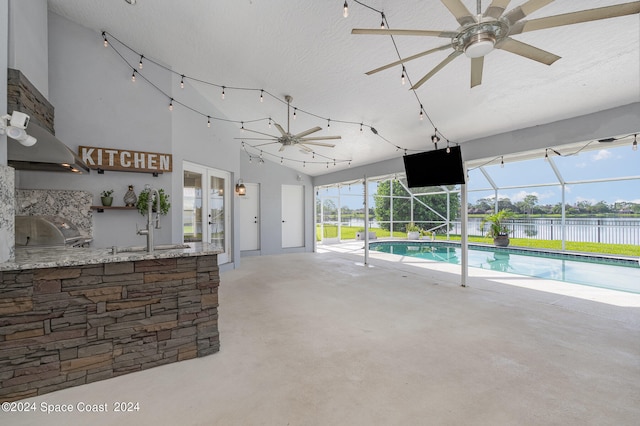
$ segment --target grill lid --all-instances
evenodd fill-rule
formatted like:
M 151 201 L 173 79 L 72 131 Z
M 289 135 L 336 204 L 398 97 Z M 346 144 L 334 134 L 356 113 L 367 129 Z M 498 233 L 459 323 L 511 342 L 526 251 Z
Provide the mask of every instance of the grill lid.
M 16 216 L 15 225 L 15 244 L 18 246 L 55 246 L 72 245 L 84 239 L 76 226 L 64 218 L 57 216 Z

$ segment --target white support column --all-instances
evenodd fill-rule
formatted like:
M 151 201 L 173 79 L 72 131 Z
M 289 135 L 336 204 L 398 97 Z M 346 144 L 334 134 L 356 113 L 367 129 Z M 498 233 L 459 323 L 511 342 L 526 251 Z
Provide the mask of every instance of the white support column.
M 368 188 L 368 179 L 365 174 L 363 183 L 364 185 L 364 206 L 365 212 L 364 219 L 365 223 L 364 224 L 364 232 L 365 236 L 364 243 L 365 241 L 364 254 L 364 265 L 367 266 L 369 265 L 369 211 Z
M 468 240 L 467 236 L 468 232 L 467 194 L 467 185 L 462 183 L 461 188 L 461 263 L 461 286 L 466 287 L 468 278 Z M 463 172 L 466 177 L 466 165 L 463 165 Z

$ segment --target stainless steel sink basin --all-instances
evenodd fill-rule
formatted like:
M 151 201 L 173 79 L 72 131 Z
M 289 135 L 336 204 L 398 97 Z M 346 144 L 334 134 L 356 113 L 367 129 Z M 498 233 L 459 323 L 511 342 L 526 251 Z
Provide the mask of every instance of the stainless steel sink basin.
M 112 254 L 131 252 L 146 252 L 148 247 L 144 246 L 137 246 L 121 247 L 113 246 L 111 249 Z M 165 245 L 158 245 L 154 246 L 154 251 L 159 250 L 164 250 L 183 249 L 192 248 L 187 244 L 167 244 Z

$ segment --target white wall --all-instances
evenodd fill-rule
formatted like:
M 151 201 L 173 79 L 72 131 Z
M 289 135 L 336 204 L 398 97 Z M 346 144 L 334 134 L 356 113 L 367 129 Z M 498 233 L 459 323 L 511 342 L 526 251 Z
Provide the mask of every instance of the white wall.
M 47 19 L 47 0 L 9 0 L 9 32 L 8 67 L 20 70 L 39 91 L 48 99 L 49 95 L 48 70 Z
M 246 183 L 260 183 L 260 242 L 261 246 L 259 251 L 244 254 L 257 254 L 266 255 L 299 252 L 313 252 L 315 234 L 313 225 L 314 211 L 313 201 L 314 197 L 311 177 L 265 159 L 264 164 L 259 165 L 255 159 L 250 163 L 247 155 L 243 150 L 240 159 L 240 178 Z M 283 184 L 298 185 L 304 185 L 305 209 L 305 247 L 282 249 L 282 222 L 281 189 Z

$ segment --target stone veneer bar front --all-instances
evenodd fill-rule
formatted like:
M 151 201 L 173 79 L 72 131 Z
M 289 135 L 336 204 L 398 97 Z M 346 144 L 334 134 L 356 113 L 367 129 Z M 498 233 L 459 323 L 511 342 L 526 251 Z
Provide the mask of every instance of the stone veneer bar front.
M 0 263 L 0 401 L 13 401 L 174 362 L 212 354 L 220 350 L 217 317 L 219 276 L 217 262 L 218 248 L 199 246 L 190 248 L 155 252 L 112 254 L 106 250 L 76 249 L 16 249 L 16 262 Z

